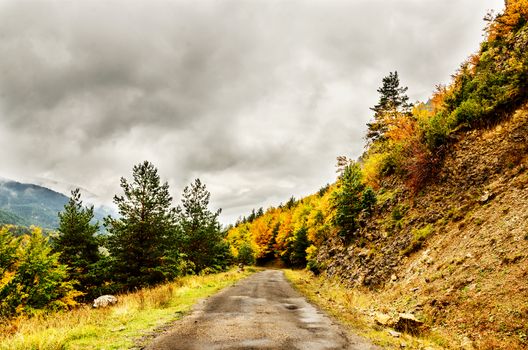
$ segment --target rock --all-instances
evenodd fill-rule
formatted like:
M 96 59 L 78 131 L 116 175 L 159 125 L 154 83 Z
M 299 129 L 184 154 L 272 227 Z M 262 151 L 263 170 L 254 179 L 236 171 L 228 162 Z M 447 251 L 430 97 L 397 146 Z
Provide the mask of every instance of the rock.
M 374 316 L 375 323 L 382 326 L 389 327 L 393 327 L 395 323 L 392 317 L 391 316 L 380 312 L 376 312 Z
M 400 313 L 397 321 L 394 327 L 397 331 L 409 333 L 409 334 L 416 335 L 420 333 L 423 322 L 417 319 L 413 314 L 407 313 Z
M 487 202 L 491 199 L 492 195 L 488 191 L 484 191 L 483 195 L 479 198 L 479 202 L 482 204 L 486 203 Z
M 392 274 L 391 277 L 391 281 L 394 282 L 398 279 L 396 275 L 397 274 Z
M 94 299 L 93 306 L 93 308 L 98 308 L 105 307 L 116 304 L 118 300 L 116 296 L 110 295 L 104 295 Z
M 461 343 L 461 349 L 466 350 L 474 350 L 473 342 L 466 336 L 467 337 L 464 337 Z
M 388 333 L 392 336 L 396 338 L 399 338 L 401 335 L 401 333 L 393 330 L 389 330 Z

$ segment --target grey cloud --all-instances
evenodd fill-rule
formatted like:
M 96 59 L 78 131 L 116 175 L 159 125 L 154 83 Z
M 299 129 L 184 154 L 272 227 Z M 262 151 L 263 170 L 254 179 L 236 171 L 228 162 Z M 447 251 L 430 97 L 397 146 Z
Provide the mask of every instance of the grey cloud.
M 488 8 L 501 8 L 502 1 L 425 1 L 411 0 L 389 1 L 214 0 L 194 1 L 29 1 L 0 1 L 0 149 L 5 175 L 18 178 L 44 177 L 85 187 L 108 201 L 118 190 L 119 176 L 129 176 L 133 165 L 145 159 L 151 160 L 169 182 L 176 198 L 183 187 L 195 177 L 202 177 L 212 191 L 213 203 L 224 208 L 223 220 L 228 222 L 249 209 L 308 194 L 335 177 L 333 166 L 336 155 L 358 156 L 362 153 L 365 124 L 371 115 L 368 107 L 376 103 L 378 87 L 383 76 L 396 68 L 413 99 L 427 99 L 435 84 L 445 83 L 461 61 L 478 47 L 482 17 Z

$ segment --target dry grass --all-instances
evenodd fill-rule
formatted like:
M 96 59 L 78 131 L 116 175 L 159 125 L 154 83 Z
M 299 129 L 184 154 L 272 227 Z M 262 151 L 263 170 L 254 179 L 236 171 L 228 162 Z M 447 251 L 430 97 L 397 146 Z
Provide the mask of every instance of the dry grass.
M 389 329 L 375 324 L 374 316 L 377 311 L 395 316 L 397 313 L 394 307 L 385 302 L 380 294 L 365 289 L 353 288 L 348 288 L 336 280 L 314 276 L 310 271 L 286 270 L 285 275 L 301 293 L 307 296 L 309 300 L 320 307 L 342 323 L 352 332 L 370 339 L 376 344 L 388 348 L 399 348 L 403 346 L 408 349 L 442 349 L 448 344 L 441 334 L 430 330 L 418 336 L 412 336 L 408 334 L 403 334 L 398 339 L 389 334 Z
M 246 276 L 252 272 L 239 273 L 234 271 L 224 273 L 202 276 L 187 276 L 170 283 L 156 287 L 143 289 L 131 294 L 118 295 L 118 304 L 113 307 L 101 309 L 93 309 L 89 306 L 83 306 L 68 312 L 60 312 L 49 315 L 30 318 L 20 318 L 0 324 L 0 350 L 21 349 L 123 349 L 130 348 L 137 339 L 160 326 L 180 318 L 185 313 L 189 311 L 198 300 L 212 294 Z

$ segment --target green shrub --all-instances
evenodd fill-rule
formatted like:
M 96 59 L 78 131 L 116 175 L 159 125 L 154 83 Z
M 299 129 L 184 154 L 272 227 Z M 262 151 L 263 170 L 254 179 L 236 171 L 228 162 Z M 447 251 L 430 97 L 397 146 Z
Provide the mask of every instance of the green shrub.
M 469 99 L 462 102 L 459 107 L 454 110 L 451 117 L 452 119 L 452 128 L 453 128 L 459 125 L 471 126 L 473 122 L 474 122 L 482 118 L 484 111 L 483 107 L 478 102 L 473 99 Z
M 425 241 L 434 233 L 433 226 L 429 224 L 429 225 L 426 226 L 413 232 L 413 236 L 411 241 L 408 247 L 403 251 L 403 255 L 407 255 L 407 256 L 419 250 L 422 246 Z
M 449 133 L 449 129 L 446 124 L 446 116 L 444 112 L 439 112 L 427 121 L 424 125 L 420 125 L 426 146 L 430 150 L 438 149 L 437 148 L 446 143 Z
M 255 259 L 254 252 L 250 244 L 246 242 L 244 242 L 240 247 L 238 251 L 237 262 L 246 265 L 252 265 L 255 263 Z

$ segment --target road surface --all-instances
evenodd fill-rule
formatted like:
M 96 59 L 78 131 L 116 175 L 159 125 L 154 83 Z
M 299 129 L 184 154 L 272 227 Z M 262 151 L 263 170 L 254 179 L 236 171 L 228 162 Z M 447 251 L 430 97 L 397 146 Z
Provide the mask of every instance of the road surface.
M 154 339 L 147 349 L 152 350 L 176 349 L 209 350 L 232 349 L 274 349 L 295 350 L 352 349 L 364 350 L 379 349 L 362 338 L 348 334 L 338 325 L 309 303 L 287 282 L 282 272 L 275 270 L 268 270 L 254 274 L 199 304 L 191 314 L 179 321 L 165 333 Z

